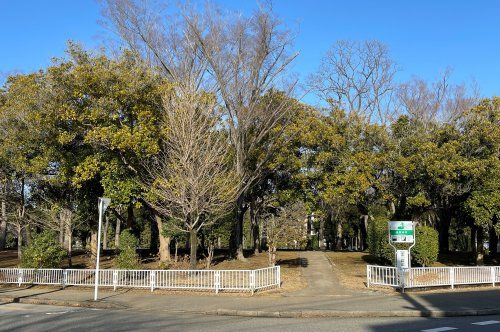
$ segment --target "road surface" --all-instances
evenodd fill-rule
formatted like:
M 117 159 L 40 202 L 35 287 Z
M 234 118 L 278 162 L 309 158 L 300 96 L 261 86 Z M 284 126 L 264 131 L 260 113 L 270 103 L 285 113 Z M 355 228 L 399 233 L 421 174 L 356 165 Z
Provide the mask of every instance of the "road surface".
M 485 332 L 500 331 L 500 315 L 494 316 L 450 318 L 350 318 L 297 319 L 279 318 L 258 318 L 188 315 L 154 311 L 145 311 L 135 312 L 131 310 L 101 310 L 82 308 L 21 304 L 2 304 L 0 308 L 0 331 L 149 331 L 153 330 L 170 331 L 257 331 L 261 330 L 272 331 L 362 331 L 425 331 L 429 332 L 460 331 L 472 331 Z

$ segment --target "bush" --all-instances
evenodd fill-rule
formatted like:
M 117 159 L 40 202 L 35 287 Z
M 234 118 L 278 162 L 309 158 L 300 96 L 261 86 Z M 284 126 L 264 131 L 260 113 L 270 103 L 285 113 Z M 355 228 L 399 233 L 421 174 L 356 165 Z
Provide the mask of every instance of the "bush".
M 20 265 L 24 268 L 56 268 L 60 267 L 62 260 L 67 257 L 67 252 L 62 248 L 61 244 L 57 241 L 57 237 L 54 232 L 46 230 L 39 234 L 35 235 L 30 244 L 23 248 Z
M 369 252 L 373 256 L 378 260 L 384 263 L 394 263 L 395 257 L 394 249 L 390 245 L 388 241 L 388 219 L 383 217 L 376 217 L 374 220 L 369 222 L 368 229 L 367 239 Z
M 438 238 L 438 232 L 434 228 L 427 226 L 421 226 L 416 228 L 416 243 L 411 252 L 412 260 L 417 264 L 423 266 L 429 266 L 433 263 L 437 261 L 439 249 Z
M 119 254 L 116 259 L 116 264 L 118 268 L 125 269 L 134 269 L 138 268 L 139 262 L 139 258 L 136 252 L 136 249 L 138 245 L 138 239 L 134 236 L 130 230 L 124 230 L 120 235 L 120 239 Z

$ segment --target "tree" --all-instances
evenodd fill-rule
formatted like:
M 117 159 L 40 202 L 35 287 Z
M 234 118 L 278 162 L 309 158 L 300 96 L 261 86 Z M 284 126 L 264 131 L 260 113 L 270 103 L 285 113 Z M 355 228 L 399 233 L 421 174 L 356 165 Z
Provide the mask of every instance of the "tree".
M 227 137 L 219 129 L 220 115 L 211 95 L 185 95 L 174 90 L 164 98 L 164 126 L 166 133 L 163 139 L 164 148 L 153 160 L 148 169 L 148 177 L 147 182 L 151 188 L 151 198 L 150 203 L 160 214 L 171 219 L 174 225 L 178 228 L 190 234 L 190 262 L 192 270 L 196 268 L 197 256 L 197 233 L 205 226 L 212 224 L 225 215 L 237 192 L 238 184 L 234 173 L 231 169 L 231 161 L 227 152 Z
M 478 93 L 477 88 L 473 84 L 469 87 L 464 84 L 453 84 L 450 82 L 451 70 L 447 69 L 440 78 L 430 83 L 422 79 L 415 77 L 409 81 L 401 84 L 396 89 L 396 95 L 398 111 L 401 114 L 405 114 L 427 126 L 438 121 L 449 123 L 458 120 L 462 115 L 466 111 L 473 107 L 478 101 Z
M 340 40 L 335 43 L 321 61 L 318 71 L 309 78 L 310 86 L 316 93 L 334 109 L 342 109 L 348 112 L 357 114 L 369 122 L 375 121 L 384 123 L 391 119 L 393 96 L 395 86 L 394 79 L 397 68 L 389 53 L 388 47 L 382 43 L 375 40 L 359 42 Z
M 240 180 L 239 194 L 236 199 L 236 219 L 232 245 L 239 259 L 243 259 L 243 217 L 248 207 L 248 194 L 251 188 L 262 177 L 264 166 L 274 152 L 274 140 L 268 137 L 276 124 L 289 116 L 289 99 L 263 100 L 263 96 L 277 90 L 283 91 L 286 95 L 291 92 L 295 84 L 281 84 L 281 80 L 288 66 L 295 58 L 297 54 L 290 54 L 289 50 L 293 37 L 274 16 L 269 8 L 262 7 L 248 18 L 234 13 L 226 14 L 210 6 L 200 13 L 187 6 L 180 9 L 181 21 L 173 20 L 173 25 L 166 25 L 162 12 L 136 1 L 116 1 L 108 0 L 105 8 L 108 17 L 125 41 L 160 69 L 164 76 L 190 93 L 196 93 L 202 90 L 213 93 L 224 111 L 224 117 L 229 133 L 228 137 L 234 151 L 236 172 Z M 262 155 L 257 164 L 253 163 L 254 155 Z M 279 132 L 273 136 L 279 136 Z
M 276 251 L 278 247 L 295 248 L 304 246 L 307 241 L 307 223 L 306 219 L 308 214 L 305 205 L 299 201 L 277 209 L 277 214 L 270 214 L 266 219 L 266 236 L 268 249 L 269 263 L 270 266 L 274 266 L 276 262 Z

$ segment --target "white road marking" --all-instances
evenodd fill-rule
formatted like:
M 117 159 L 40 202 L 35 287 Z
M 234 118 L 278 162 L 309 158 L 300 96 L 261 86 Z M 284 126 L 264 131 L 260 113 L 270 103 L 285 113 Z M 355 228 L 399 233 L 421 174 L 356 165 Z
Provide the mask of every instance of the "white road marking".
M 421 330 L 423 332 L 440 332 L 444 331 L 457 330 L 457 328 L 451 327 L 442 327 L 438 328 L 435 328 L 431 329 Z
M 500 323 L 500 321 L 491 320 L 489 321 L 485 321 L 472 323 L 470 324 L 482 326 L 487 325 L 497 324 Z
M 49 315 L 58 314 L 63 314 L 69 312 L 67 311 L 64 311 L 60 312 L 48 312 L 45 314 Z

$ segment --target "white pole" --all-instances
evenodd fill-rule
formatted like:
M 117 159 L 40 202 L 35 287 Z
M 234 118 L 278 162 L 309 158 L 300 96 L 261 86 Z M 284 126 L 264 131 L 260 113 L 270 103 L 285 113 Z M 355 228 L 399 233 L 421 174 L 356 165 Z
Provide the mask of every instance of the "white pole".
M 104 203 L 102 199 L 99 199 L 99 208 L 98 206 L 99 214 L 98 230 L 97 249 L 96 267 L 95 270 L 95 284 L 94 297 L 94 301 L 97 301 L 98 293 L 99 271 L 100 250 L 101 234 L 101 228 L 103 213 L 103 205 Z

